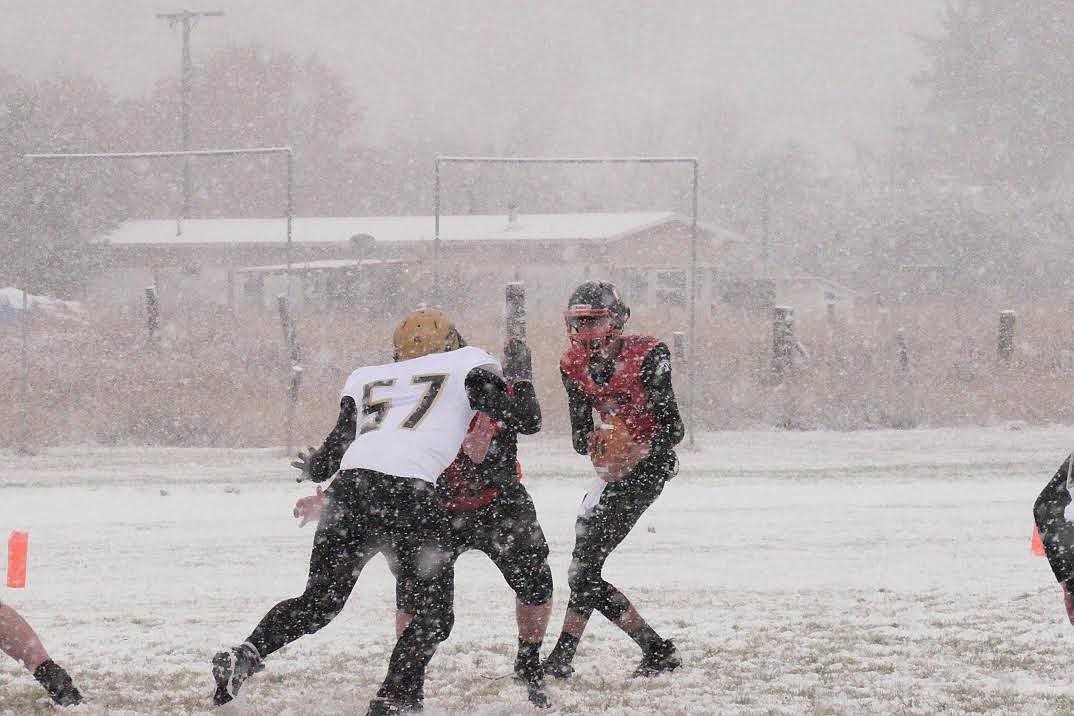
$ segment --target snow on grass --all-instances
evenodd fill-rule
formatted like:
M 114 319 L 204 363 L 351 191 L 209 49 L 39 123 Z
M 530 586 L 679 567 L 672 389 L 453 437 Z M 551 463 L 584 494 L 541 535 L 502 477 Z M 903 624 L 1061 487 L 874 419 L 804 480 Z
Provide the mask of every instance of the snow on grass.
M 699 436 L 699 451 L 682 453 L 682 471 L 608 563 L 606 576 L 625 591 L 659 632 L 675 639 L 686 665 L 676 673 L 644 681 L 628 678 L 639 656 L 636 646 L 598 616 L 593 619 L 570 682 L 550 682 L 556 713 L 689 714 L 1033 713 L 1074 711 L 1074 687 L 1069 680 L 1073 634 L 1046 563 L 1029 555 L 1032 500 L 1074 444 L 1070 428 L 984 429 L 818 433 L 737 432 Z M 240 642 L 272 604 L 304 587 L 312 528 L 298 529 L 289 512 L 295 500 L 313 489 L 296 483 L 280 451 L 73 447 L 31 456 L 1 455 L 0 528 L 30 530 L 29 588 L 2 593 L 34 623 L 56 660 L 67 665 L 92 703 L 77 713 L 200 713 L 210 711 L 209 658 L 219 647 Z M 392 580 L 382 560 L 373 560 L 344 611 L 330 626 L 274 655 L 222 714 L 351 714 L 362 711 L 383 677 L 392 640 Z M 471 553 L 457 567 L 456 629 L 431 663 L 427 688 L 429 714 L 513 714 L 530 712 L 522 689 L 508 678 L 515 648 L 512 596 L 484 555 Z M 559 437 L 524 442 L 521 458 L 551 549 L 557 601 L 546 652 L 562 620 L 575 511 L 590 477 L 585 463 Z M 0 714 L 50 711 L 37 685 L 10 659 L 0 662 Z

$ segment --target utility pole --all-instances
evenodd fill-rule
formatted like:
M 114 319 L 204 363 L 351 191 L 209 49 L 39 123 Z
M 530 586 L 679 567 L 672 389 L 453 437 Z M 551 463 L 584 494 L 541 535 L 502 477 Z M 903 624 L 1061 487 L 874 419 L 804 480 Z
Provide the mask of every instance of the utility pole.
M 183 9 L 170 13 L 157 13 L 156 18 L 167 20 L 170 26 L 182 25 L 181 74 L 181 110 L 180 114 L 181 132 L 181 150 L 190 150 L 190 92 L 192 73 L 192 66 L 190 50 L 190 37 L 192 28 L 199 18 L 224 16 L 224 11 L 191 11 Z M 182 208 L 179 221 L 188 216 L 190 212 L 191 183 L 190 156 L 183 156 Z M 181 234 L 181 222 L 179 225 Z

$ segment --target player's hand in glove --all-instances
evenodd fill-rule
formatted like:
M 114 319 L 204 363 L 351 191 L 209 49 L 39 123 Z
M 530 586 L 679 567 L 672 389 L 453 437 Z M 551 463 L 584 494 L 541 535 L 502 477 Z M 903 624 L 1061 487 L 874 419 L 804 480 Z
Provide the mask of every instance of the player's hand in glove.
M 588 439 L 589 454 L 597 474 L 605 481 L 611 483 L 620 480 L 632 471 L 637 464 L 649 455 L 649 445 L 635 441 L 625 423 L 613 415 L 606 423 L 591 432 Z
M 532 367 L 532 358 L 530 350 L 525 342 L 518 338 L 511 338 L 505 343 L 504 352 L 503 372 L 505 380 L 510 383 L 521 381 L 532 381 L 533 372 Z
M 318 486 L 315 494 L 298 499 L 293 510 L 293 516 L 300 520 L 298 527 L 304 527 L 307 523 L 319 520 L 324 504 L 325 499 L 322 487 Z
M 291 466 L 299 470 L 302 474 L 296 480 L 298 483 L 311 478 L 311 464 L 316 452 L 316 448 L 310 446 L 307 451 L 299 450 L 296 459 L 291 462 Z

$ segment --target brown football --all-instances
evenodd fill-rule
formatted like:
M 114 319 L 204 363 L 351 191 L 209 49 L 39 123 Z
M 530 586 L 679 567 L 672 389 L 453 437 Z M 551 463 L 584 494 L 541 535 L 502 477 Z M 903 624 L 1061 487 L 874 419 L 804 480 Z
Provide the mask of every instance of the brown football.
M 624 421 L 617 416 L 612 416 L 599 427 L 595 429 L 591 438 L 590 451 L 591 460 L 596 468 L 603 468 L 622 459 L 629 451 L 630 446 L 634 442 L 629 429 Z

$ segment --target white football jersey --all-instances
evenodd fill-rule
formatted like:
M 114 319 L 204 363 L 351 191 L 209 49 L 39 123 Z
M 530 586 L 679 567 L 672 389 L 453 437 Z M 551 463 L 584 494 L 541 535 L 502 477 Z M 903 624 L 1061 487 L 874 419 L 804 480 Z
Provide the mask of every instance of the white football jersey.
M 395 476 L 417 478 L 434 483 L 446 467 L 455 459 L 475 412 L 471 407 L 465 388 L 465 378 L 473 368 L 483 367 L 501 375 L 500 363 L 486 351 L 473 347 L 465 347 L 451 352 L 437 353 L 390 364 L 361 368 L 353 372 L 346 382 L 342 395 L 353 398 L 358 408 L 356 437 L 343 456 L 340 469 L 367 469 Z

